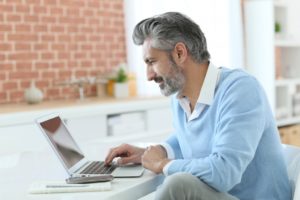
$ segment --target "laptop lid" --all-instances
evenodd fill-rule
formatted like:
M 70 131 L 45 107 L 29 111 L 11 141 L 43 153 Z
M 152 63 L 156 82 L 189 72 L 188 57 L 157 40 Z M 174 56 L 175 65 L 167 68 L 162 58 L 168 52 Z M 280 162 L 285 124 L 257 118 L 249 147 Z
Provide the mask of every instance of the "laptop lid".
M 83 153 L 71 135 L 70 132 L 64 122 L 58 114 L 51 114 L 37 119 L 36 122 L 38 126 L 41 130 L 50 144 L 52 148 L 65 168 L 69 174 L 73 174 L 77 169 L 81 167 L 88 162 Z
M 50 114 L 36 119 L 36 123 L 43 133 L 46 138 L 59 159 L 68 173 L 71 175 L 77 172 L 81 168 L 89 163 L 89 161 L 85 157 L 83 153 L 71 135 L 69 130 L 64 122 L 58 114 Z M 145 169 L 140 165 L 133 165 L 131 166 L 117 167 L 112 174 L 115 177 L 138 177 L 142 175 Z

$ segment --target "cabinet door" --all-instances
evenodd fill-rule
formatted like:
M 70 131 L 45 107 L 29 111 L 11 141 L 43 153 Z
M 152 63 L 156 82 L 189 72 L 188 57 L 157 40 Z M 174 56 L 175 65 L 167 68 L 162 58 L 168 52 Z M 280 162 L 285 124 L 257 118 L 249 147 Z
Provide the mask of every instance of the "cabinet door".
M 75 139 L 76 141 L 81 142 L 85 142 L 93 140 L 96 140 L 107 136 L 106 115 L 99 115 L 97 116 L 89 116 L 77 118 L 71 118 L 65 119 L 65 121 L 72 135 Z
M 146 114 L 147 122 L 147 130 L 152 132 L 159 131 L 171 131 L 173 127 L 172 122 L 172 113 L 170 108 L 159 108 L 157 109 L 147 110 Z

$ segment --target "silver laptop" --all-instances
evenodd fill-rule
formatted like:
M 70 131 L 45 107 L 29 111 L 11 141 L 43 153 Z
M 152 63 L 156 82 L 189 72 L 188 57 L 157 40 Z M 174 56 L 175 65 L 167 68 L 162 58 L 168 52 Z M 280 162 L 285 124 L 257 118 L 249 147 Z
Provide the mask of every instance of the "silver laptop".
M 118 166 L 114 164 L 107 166 L 104 165 L 104 161 L 88 161 L 72 136 L 68 128 L 58 114 L 51 114 L 39 118 L 35 120 L 37 124 L 47 139 L 47 140 L 70 176 L 89 176 L 103 174 L 110 174 L 114 177 L 138 177 L 143 174 L 144 168 L 140 165 L 134 165 Z

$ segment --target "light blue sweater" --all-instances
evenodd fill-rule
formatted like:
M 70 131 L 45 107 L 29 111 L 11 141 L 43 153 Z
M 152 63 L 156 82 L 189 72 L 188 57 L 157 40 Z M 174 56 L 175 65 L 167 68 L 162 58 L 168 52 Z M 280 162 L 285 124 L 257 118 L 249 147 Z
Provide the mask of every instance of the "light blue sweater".
M 178 101 L 175 94 L 172 98 L 172 108 L 173 112 L 175 133 L 166 141 L 171 147 L 175 155 L 175 159 L 170 165 L 168 169 L 168 174 L 172 174 L 178 172 L 189 172 L 219 191 L 226 192 L 242 200 L 290 200 L 292 195 L 282 151 L 280 140 L 275 121 L 263 90 L 257 80 L 242 70 L 234 70 L 222 68 L 219 81 L 215 91 L 214 99 L 211 105 L 207 105 L 199 117 L 191 121 L 187 122 L 185 114 Z

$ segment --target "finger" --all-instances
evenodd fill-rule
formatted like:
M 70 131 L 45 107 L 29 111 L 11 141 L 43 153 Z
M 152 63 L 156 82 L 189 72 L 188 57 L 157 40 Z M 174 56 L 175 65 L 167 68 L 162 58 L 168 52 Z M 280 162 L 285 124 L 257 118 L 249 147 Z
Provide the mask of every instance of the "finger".
M 117 162 L 119 164 L 117 165 L 122 165 L 130 163 L 134 162 L 133 161 L 132 157 L 123 157 L 119 158 Z
M 128 154 L 129 150 L 128 152 L 130 146 L 126 144 L 123 144 L 119 146 L 111 149 L 105 160 L 106 165 L 110 164 L 114 158 L 122 156 L 128 156 Z
M 119 156 L 125 153 L 126 153 L 126 149 L 125 151 L 122 147 L 119 147 L 111 149 L 105 160 L 106 165 L 107 164 L 110 164 L 114 158 Z

